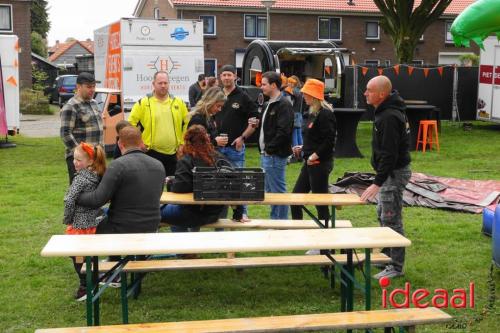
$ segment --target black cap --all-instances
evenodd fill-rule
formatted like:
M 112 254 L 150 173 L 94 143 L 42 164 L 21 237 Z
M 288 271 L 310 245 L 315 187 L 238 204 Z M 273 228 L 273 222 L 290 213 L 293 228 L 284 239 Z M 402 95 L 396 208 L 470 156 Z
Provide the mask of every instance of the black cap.
M 220 70 L 220 73 L 227 72 L 225 71 L 231 72 L 235 74 L 236 73 L 236 69 L 235 66 L 229 64 L 225 64 L 227 65 L 222 66 Z
M 78 75 L 77 80 L 77 84 L 92 84 L 97 83 L 94 76 L 90 73 L 86 72 L 82 72 Z

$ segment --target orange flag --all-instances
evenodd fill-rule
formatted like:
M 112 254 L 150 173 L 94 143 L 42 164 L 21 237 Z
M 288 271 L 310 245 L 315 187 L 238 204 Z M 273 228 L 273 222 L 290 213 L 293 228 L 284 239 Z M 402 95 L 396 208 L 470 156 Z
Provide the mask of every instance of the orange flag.
M 437 69 L 439 74 L 440 74 L 441 78 L 442 77 L 443 71 L 443 67 L 438 67 Z
M 381 75 L 383 74 L 383 68 L 377 68 L 378 74 Z
M 393 67 L 396 74 L 397 75 L 399 75 L 400 66 L 398 65 L 397 65 L 393 66 Z
M 19 48 L 20 50 L 19 45 L 19 41 L 17 40 L 14 46 L 15 51 L 18 52 L 19 52 Z
M 427 77 L 429 73 L 429 68 L 423 68 L 425 78 L 427 78 Z
M 411 76 L 413 72 L 414 68 L 415 67 L 409 66 L 408 67 L 408 74 Z
M 365 76 L 368 71 L 369 68 L 367 67 L 361 67 L 363 76 Z
M 260 72 L 256 72 L 256 79 L 255 77 L 256 82 L 256 86 L 259 87 L 261 86 L 262 78 L 262 73 Z
M 17 82 L 15 78 L 12 76 L 10 76 L 6 81 L 6 82 L 15 87 L 17 86 Z
M 16 58 L 14 61 L 13 67 L 16 68 L 20 65 L 18 65 L 18 61 Z

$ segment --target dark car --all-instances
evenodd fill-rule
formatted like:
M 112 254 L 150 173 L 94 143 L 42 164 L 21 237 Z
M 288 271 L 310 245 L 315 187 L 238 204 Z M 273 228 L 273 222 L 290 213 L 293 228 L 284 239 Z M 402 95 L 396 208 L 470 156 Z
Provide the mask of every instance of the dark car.
M 76 89 L 76 85 L 77 75 L 61 75 L 56 78 L 53 84 L 48 93 L 49 103 L 57 103 L 60 107 L 67 101 L 74 96 L 74 93 Z

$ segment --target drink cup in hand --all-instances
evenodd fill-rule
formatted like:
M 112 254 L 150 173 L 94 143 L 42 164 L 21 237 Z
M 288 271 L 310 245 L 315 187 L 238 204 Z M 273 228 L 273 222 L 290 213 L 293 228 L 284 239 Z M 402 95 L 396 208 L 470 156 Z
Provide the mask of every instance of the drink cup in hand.
M 220 133 L 219 136 L 223 138 L 223 144 L 226 145 L 227 145 L 228 141 L 228 134 L 226 133 Z
M 298 145 L 293 147 L 292 148 L 293 153 L 296 158 L 300 158 L 301 157 L 302 149 L 302 145 Z
M 254 128 L 258 127 L 259 123 L 259 119 L 255 117 L 253 117 L 248 119 L 248 123 Z

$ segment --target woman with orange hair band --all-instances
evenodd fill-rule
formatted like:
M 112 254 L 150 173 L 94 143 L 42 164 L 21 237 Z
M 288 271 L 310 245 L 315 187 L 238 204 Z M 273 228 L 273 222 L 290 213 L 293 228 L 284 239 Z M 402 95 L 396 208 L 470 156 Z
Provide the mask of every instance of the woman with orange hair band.
M 73 163 L 77 172 L 64 198 L 64 214 L 63 223 L 67 225 L 65 233 L 70 235 L 95 234 L 97 225 L 105 217 L 102 209 L 94 209 L 77 205 L 76 202 L 81 192 L 92 191 L 96 189 L 106 169 L 106 159 L 104 149 L 100 146 L 93 146 L 83 142 L 74 148 Z M 79 257 L 71 257 L 76 272 L 80 280 L 80 284 L 75 296 L 78 301 L 82 301 L 86 299 L 86 285 L 85 274 L 80 273 L 83 263 L 83 258 Z
M 293 189 L 293 193 L 328 193 L 328 182 L 329 176 L 333 168 L 333 159 L 336 136 L 336 121 L 332 106 L 325 101 L 324 96 L 324 82 L 314 79 L 308 79 L 301 90 L 304 96 L 304 100 L 309 107 L 308 118 L 303 129 L 303 138 L 304 142 L 302 146 L 295 146 L 293 150 L 296 157 L 302 156 L 305 160 L 300 172 L 299 176 Z M 318 216 L 320 220 L 330 219 L 329 210 L 327 206 L 316 206 Z M 301 220 L 303 216 L 301 206 L 291 206 L 292 218 Z

